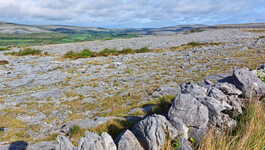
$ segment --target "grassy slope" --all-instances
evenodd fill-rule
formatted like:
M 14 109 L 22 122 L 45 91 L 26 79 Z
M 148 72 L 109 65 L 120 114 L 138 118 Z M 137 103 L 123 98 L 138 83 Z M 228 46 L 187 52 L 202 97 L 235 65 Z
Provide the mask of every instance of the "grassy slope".
M 98 40 L 102 39 L 105 40 L 117 38 L 127 38 L 136 37 L 136 35 L 119 32 L 114 31 L 112 32 L 91 31 L 89 32 L 68 33 L 57 33 L 53 32 L 49 33 L 38 33 L 18 34 L 0 34 L 0 45 L 1 47 L 12 46 L 26 46 L 33 45 L 52 44 L 65 43 L 78 42 L 87 41 Z

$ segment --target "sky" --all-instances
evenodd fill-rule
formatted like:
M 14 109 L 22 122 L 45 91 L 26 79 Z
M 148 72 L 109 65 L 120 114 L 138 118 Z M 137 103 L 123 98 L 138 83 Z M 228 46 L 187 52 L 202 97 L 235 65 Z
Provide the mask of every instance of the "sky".
M 189 24 L 203 24 L 207 25 L 239 23 L 254 23 L 265 22 L 265 0 L 0 0 L 0 21 L 23 24 L 38 25 L 73 25 L 91 27 L 124 28 L 150 28 Z

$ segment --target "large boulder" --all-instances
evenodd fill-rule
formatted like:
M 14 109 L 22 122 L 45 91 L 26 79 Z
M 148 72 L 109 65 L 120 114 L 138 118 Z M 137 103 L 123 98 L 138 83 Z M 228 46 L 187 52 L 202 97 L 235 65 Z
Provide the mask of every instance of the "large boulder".
M 172 105 L 168 113 L 168 116 L 171 122 L 177 122 L 180 118 L 187 126 L 192 126 L 197 128 L 201 128 L 206 127 L 207 124 L 209 120 L 209 113 L 207 107 L 205 106 L 194 98 L 191 94 L 179 94 L 172 103 Z M 173 121 L 176 120 L 178 120 L 177 121 Z
M 65 137 L 60 135 L 57 137 L 57 141 L 56 150 L 76 150 L 76 147 L 72 146 L 74 145 Z
M 139 142 L 132 132 L 129 130 L 125 130 L 127 131 L 122 132 L 116 139 L 115 141 L 117 146 L 117 149 L 120 150 L 144 150 L 142 146 L 141 146 Z
M 151 115 L 153 116 L 148 116 L 148 117 L 140 121 L 134 126 L 133 131 L 134 134 L 137 138 L 143 145 L 145 149 L 154 150 L 160 150 L 163 146 L 165 142 L 166 138 L 166 134 L 170 134 L 168 135 L 173 139 L 177 137 L 179 133 L 170 123 L 164 116 L 158 115 Z
M 257 72 L 256 70 L 250 70 L 247 68 L 242 68 L 240 69 L 235 69 L 233 73 L 233 82 L 236 87 L 242 91 L 245 97 L 256 96 L 260 96 L 264 94 L 265 92 L 265 83 L 258 77 Z
M 84 137 L 80 138 L 78 141 L 78 150 L 115 150 L 117 149 L 115 144 L 113 140 L 109 134 L 104 132 L 104 133 L 101 134 L 101 136 L 94 132 L 86 131 Z

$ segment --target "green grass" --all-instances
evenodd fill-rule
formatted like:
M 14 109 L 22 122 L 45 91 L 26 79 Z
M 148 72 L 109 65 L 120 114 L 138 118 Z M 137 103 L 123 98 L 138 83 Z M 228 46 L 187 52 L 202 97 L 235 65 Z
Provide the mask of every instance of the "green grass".
M 80 52 L 76 52 L 78 53 L 72 51 L 72 50 L 68 52 L 64 55 L 64 57 L 73 59 L 82 58 L 90 57 L 90 56 L 95 53 L 92 52 L 88 49 L 84 49 L 84 50 Z
M 147 113 L 150 114 L 163 114 L 168 113 L 169 110 L 171 106 L 172 102 L 176 97 L 177 96 L 171 95 L 166 95 L 162 97 L 157 98 L 159 99 L 155 101 L 154 104 L 154 105 L 151 111 Z
M 98 53 L 99 56 L 106 56 L 115 55 L 119 53 L 119 51 L 115 50 L 107 49 L 107 48 L 103 50 Z
M 219 45 L 222 43 L 212 43 L 214 42 L 208 43 L 203 43 L 195 42 L 191 42 L 187 44 L 183 44 L 182 46 L 189 46 L 193 47 L 204 46 L 212 46 Z
M 258 76 L 265 84 L 265 76 L 261 75 L 259 71 L 257 71 Z
M 114 55 L 114 56 L 126 54 L 142 53 L 146 53 L 152 51 L 145 47 L 143 48 L 134 50 L 132 49 L 124 49 L 120 51 L 108 49 L 105 49 L 99 52 L 92 52 L 88 49 L 84 49 L 83 51 L 79 52 L 73 52 L 72 50 L 66 53 L 64 56 L 66 58 L 76 59 L 81 58 L 94 57 L 105 56 L 105 57 L 107 56 Z
M 3 47 L 1 48 L 0 46 L 0 51 L 10 50 L 12 48 L 9 46 L 5 47 Z
M 127 33 L 123 33 L 118 31 L 109 32 L 95 31 L 83 31 L 85 32 L 77 33 L 79 32 L 73 33 L 37 33 L 17 34 L 0 34 L 0 45 L 3 46 L 27 46 L 38 45 L 53 44 L 66 43 L 79 42 L 88 41 L 99 40 L 110 39 L 123 38 L 127 38 L 136 37 L 136 35 Z
M 27 48 L 23 50 L 18 51 L 20 52 L 15 52 L 5 53 L 5 55 L 10 55 L 19 56 L 34 55 L 38 55 L 42 53 L 40 52 L 42 51 L 33 49 Z

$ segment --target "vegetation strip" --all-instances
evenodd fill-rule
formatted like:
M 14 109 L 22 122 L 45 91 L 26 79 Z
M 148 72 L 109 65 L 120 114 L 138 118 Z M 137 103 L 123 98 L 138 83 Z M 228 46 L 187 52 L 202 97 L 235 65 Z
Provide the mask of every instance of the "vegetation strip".
M 5 53 L 5 55 L 9 55 L 20 56 L 33 55 L 37 55 L 41 54 L 41 51 L 40 50 L 36 50 L 28 48 L 27 48 L 23 50 L 18 51 L 20 52 L 15 52 Z
M 78 52 L 77 53 L 72 51 L 67 52 L 64 56 L 66 58 L 76 59 L 81 58 L 93 57 L 106 56 L 104 57 L 108 56 L 112 56 L 111 55 L 115 56 L 125 54 L 143 53 L 146 53 L 152 51 L 150 50 L 146 47 L 143 48 L 134 50 L 129 48 L 128 49 L 124 49 L 120 51 L 108 49 L 105 49 L 99 52 L 92 52 L 88 49 L 86 49 L 82 50 L 84 51 Z

